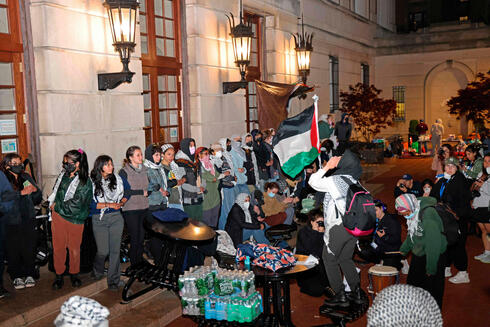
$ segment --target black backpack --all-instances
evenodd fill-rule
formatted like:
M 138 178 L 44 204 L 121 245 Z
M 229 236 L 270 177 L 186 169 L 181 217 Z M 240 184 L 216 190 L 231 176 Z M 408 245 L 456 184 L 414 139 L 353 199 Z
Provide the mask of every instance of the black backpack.
M 442 233 L 446 238 L 448 246 L 456 244 L 461 234 L 459 227 L 459 218 L 455 212 L 446 204 L 442 203 L 438 203 L 433 206 L 429 206 L 425 208 L 421 212 L 421 221 L 423 218 L 423 213 L 426 209 L 430 207 L 434 208 L 437 212 L 442 221 L 444 230 Z
M 372 234 L 376 226 L 376 216 L 375 207 L 372 195 L 358 182 L 353 184 L 348 178 L 341 176 L 341 177 L 349 186 L 346 198 L 346 204 L 345 213 L 342 217 L 342 221 L 345 228 L 349 233 L 357 237 L 364 236 Z

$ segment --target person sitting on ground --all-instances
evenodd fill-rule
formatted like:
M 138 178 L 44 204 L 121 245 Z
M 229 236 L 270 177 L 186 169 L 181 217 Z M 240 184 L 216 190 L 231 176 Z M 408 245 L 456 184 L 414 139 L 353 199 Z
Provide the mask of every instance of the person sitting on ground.
M 347 232 L 343 225 L 341 215 L 345 214 L 346 206 L 346 201 L 349 185 L 343 178 L 349 179 L 351 183 L 356 183 L 359 179 L 362 173 L 362 169 L 359 158 L 351 151 L 347 149 L 341 157 L 333 157 L 320 169 L 310 177 L 309 184 L 316 190 L 320 192 L 325 192 L 323 207 L 325 226 L 324 243 L 322 256 L 330 285 L 335 294 L 335 296 L 325 302 L 325 305 L 335 307 L 335 306 L 348 307 L 349 303 L 342 280 L 341 268 L 352 291 L 350 295 L 350 300 L 361 305 L 364 301 L 361 288 L 359 275 L 352 259 L 357 239 Z M 333 170 L 330 176 L 326 177 L 323 175 Z
M 408 174 L 404 174 L 397 182 L 397 183 L 394 190 L 394 194 L 395 198 L 402 194 L 409 193 L 413 194 L 417 197 L 422 195 L 421 186 L 419 182 L 414 181 L 412 176 Z
M 466 162 L 461 168 L 462 172 L 467 179 L 472 183 L 478 176 L 482 172 L 483 168 L 483 158 L 479 155 L 480 146 L 476 144 L 471 144 L 465 148 L 465 152 Z
M 484 168 L 472 186 L 472 191 L 475 196 L 472 203 L 472 213 L 471 220 L 478 223 L 478 225 L 482 232 L 481 236 L 484 247 L 484 252 L 481 254 L 474 257 L 476 259 L 484 263 L 490 263 L 490 243 L 488 236 L 490 233 L 490 153 L 487 153 L 484 158 L 483 168 Z
M 258 243 L 269 244 L 269 242 L 264 233 L 265 225 L 260 221 L 264 219 L 258 215 L 260 215 L 259 207 L 255 206 L 251 207 L 250 196 L 246 193 L 241 193 L 237 195 L 235 202 L 228 215 L 226 222 L 225 231 L 228 233 L 236 247 L 244 241 L 253 236 Z
M 436 199 L 432 197 L 422 197 L 417 199 L 414 194 L 403 194 L 396 198 L 395 203 L 395 207 L 399 214 L 403 216 L 407 219 L 408 234 L 406 239 L 400 248 L 400 252 L 405 256 L 412 251 L 412 257 L 409 271 L 407 279 L 407 284 L 422 288 L 428 291 L 436 300 L 441 309 L 444 290 L 444 269 L 446 261 L 446 254 L 447 240 L 443 233 L 444 229 L 443 223 L 436 210 L 433 206 L 437 203 Z
M 280 201 L 276 196 L 279 190 L 279 186 L 276 182 L 265 183 L 265 192 L 263 192 L 264 198 L 264 204 L 262 207 L 263 211 L 266 216 L 264 221 L 266 222 L 268 226 L 274 226 L 280 224 L 292 224 L 294 216 L 294 208 L 288 205 L 295 201 L 295 199 L 291 197 L 286 197 L 284 200 Z
M 431 191 L 434 186 L 434 184 L 431 179 L 426 179 L 422 181 L 422 196 L 426 197 L 430 196 Z
M 385 204 L 379 200 L 375 200 L 375 205 L 377 224 L 376 230 L 374 234 L 373 240 L 369 247 L 362 249 L 360 256 L 366 260 L 377 264 L 383 261 L 383 265 L 395 267 L 399 270 L 402 266 L 401 262 L 401 257 L 398 252 L 401 244 L 401 226 L 399 221 L 394 215 L 387 213 L 387 209 Z
M 328 285 L 328 280 L 322 259 L 323 237 L 325 230 L 323 213 L 321 209 L 313 209 L 308 214 L 308 221 L 306 225 L 298 231 L 296 250 L 296 254 L 312 255 L 318 258 L 320 262 L 317 266 L 298 276 L 297 281 L 301 292 L 313 296 L 317 297 L 321 296 Z

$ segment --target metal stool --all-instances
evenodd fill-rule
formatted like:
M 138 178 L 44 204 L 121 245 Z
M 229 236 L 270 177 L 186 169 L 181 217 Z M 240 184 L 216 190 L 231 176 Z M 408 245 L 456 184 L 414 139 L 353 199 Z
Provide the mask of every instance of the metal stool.
M 266 230 L 265 233 L 266 238 L 269 240 L 272 246 L 278 246 L 280 242 L 288 240 L 292 238 L 292 234 L 295 230 L 296 232 L 296 227 L 291 225 L 280 224 L 271 227 Z

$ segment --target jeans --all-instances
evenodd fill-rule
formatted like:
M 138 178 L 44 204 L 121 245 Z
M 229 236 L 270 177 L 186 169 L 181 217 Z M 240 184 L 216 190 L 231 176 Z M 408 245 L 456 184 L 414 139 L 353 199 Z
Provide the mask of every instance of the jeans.
M 287 216 L 285 222 L 284 220 L 284 224 L 289 225 L 291 225 L 293 221 L 295 211 L 294 213 L 294 207 L 289 207 L 287 208 L 286 208 L 285 212 Z
M 184 211 L 184 208 L 182 204 L 173 204 L 169 203 L 168 206 L 168 208 L 180 209 L 180 210 Z
M 119 210 L 118 212 L 106 213 L 100 220 L 100 215 L 94 215 L 92 218 L 93 232 L 97 247 L 97 253 L 95 257 L 93 270 L 96 277 L 102 277 L 104 273 L 105 263 L 107 256 L 109 257 L 109 264 L 107 276 L 107 282 L 109 286 L 114 285 L 118 286 L 120 279 L 120 247 L 122 234 L 124 226 L 124 220 Z
M 231 188 L 222 188 L 222 199 L 223 197 L 221 208 L 220 216 L 218 225 L 218 229 L 220 230 L 224 230 L 227 220 L 228 215 L 235 201 L 236 196 L 235 195 L 235 188 L 233 187 Z
M 257 243 L 266 244 L 271 244 L 265 236 L 265 228 L 264 230 L 258 229 L 253 230 L 249 229 L 243 229 L 243 241 L 247 240 L 251 237 L 249 236 L 253 236 Z
M 143 223 L 145 219 L 148 214 L 148 210 L 132 210 L 123 212 L 123 216 L 130 236 L 130 248 L 129 253 L 131 265 L 139 263 L 143 260 L 143 244 L 145 233 Z

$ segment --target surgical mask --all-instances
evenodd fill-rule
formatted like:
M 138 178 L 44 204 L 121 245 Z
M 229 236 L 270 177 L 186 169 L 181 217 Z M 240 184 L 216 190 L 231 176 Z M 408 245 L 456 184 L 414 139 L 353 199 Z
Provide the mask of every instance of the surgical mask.
M 218 151 L 213 155 L 217 158 L 221 158 L 222 156 L 222 152 L 220 151 Z
M 226 151 L 230 152 L 232 148 L 232 146 L 231 145 L 227 145 L 226 147 Z
M 250 202 L 244 202 L 243 205 L 245 209 L 249 209 L 250 205 Z
M 269 192 L 268 195 L 269 197 L 274 198 L 276 194 L 272 192 Z
M 195 147 L 189 147 L 189 151 L 191 155 L 194 155 L 195 153 Z
M 63 169 L 68 173 L 72 173 L 76 168 L 75 164 L 66 162 L 63 162 Z
M 16 174 L 20 174 L 23 170 L 23 168 L 24 168 L 22 164 L 20 165 L 10 166 L 10 171 Z
M 490 174 L 490 167 L 487 167 L 486 170 L 487 174 Z
M 404 218 L 408 220 L 413 218 L 416 214 L 416 212 L 413 212 L 413 213 L 407 216 L 403 216 L 406 217 Z
M 423 191 L 424 189 L 424 193 L 430 193 L 431 189 L 432 188 L 424 188 Z
M 444 173 L 444 178 L 448 180 L 451 178 L 451 175 L 445 172 Z
M 320 150 L 321 152 L 325 152 L 328 150 L 324 147 L 321 147 Z
M 251 146 L 254 144 L 250 141 L 251 142 L 247 142 L 246 145 L 250 147 Z

